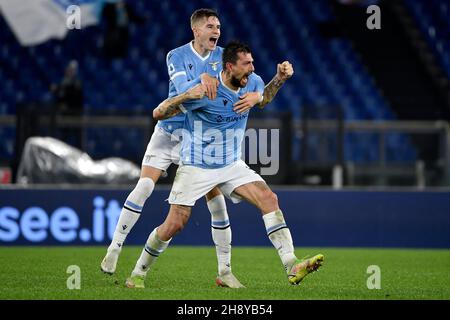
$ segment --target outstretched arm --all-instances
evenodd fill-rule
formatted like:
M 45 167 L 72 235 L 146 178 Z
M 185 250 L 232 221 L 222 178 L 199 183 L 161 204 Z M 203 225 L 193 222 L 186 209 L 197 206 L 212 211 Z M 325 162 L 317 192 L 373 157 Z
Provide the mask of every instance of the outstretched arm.
M 275 96 L 286 80 L 292 76 L 294 72 L 292 65 L 287 61 L 285 61 L 281 64 L 277 64 L 277 73 L 273 79 L 265 86 L 262 102 L 259 105 L 260 108 L 263 108 L 272 101 Z
M 240 100 L 234 104 L 234 111 L 238 113 L 242 113 L 246 112 L 254 106 L 257 105 L 262 109 L 273 100 L 278 91 L 287 79 L 289 79 L 294 73 L 292 65 L 288 61 L 284 61 L 283 63 L 277 65 L 277 73 L 270 83 L 265 86 L 264 91 L 262 96 L 260 92 L 249 92 L 240 97 Z
M 201 99 L 205 94 L 206 90 L 204 85 L 199 84 L 185 92 L 181 94 L 167 99 L 160 103 L 157 108 L 153 109 L 153 118 L 157 120 L 162 120 L 170 118 L 180 113 L 181 111 L 179 105 L 188 100 Z

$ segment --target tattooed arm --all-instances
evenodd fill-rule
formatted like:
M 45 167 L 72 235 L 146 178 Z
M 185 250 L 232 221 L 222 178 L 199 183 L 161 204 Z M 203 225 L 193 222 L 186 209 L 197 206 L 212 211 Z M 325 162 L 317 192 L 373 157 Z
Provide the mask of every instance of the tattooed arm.
M 162 120 L 170 118 L 180 113 L 181 111 L 179 105 L 188 100 L 201 99 L 205 94 L 206 90 L 204 85 L 199 84 L 185 92 L 181 94 L 167 99 L 160 103 L 157 108 L 153 109 L 153 118 L 157 120 Z
M 170 98 L 167 99 L 162 102 L 158 105 L 158 107 L 153 110 L 153 118 L 157 120 L 162 120 L 170 118 L 180 113 L 181 111 L 179 107 L 180 104 L 187 100 L 186 97 L 187 93 L 183 93 L 183 94 Z
M 294 72 L 292 65 L 288 61 L 284 61 L 282 64 L 278 64 L 277 69 L 277 73 L 273 79 L 267 84 L 264 90 L 263 97 L 263 101 L 259 104 L 259 108 L 263 108 L 272 101 L 275 96 L 286 80 L 292 76 Z

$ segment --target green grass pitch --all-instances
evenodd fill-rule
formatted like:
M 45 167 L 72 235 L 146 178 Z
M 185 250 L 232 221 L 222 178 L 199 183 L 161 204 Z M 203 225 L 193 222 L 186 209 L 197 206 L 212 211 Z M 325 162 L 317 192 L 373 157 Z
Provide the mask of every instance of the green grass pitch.
M 171 246 L 158 260 L 146 279 L 146 289 L 141 290 L 124 288 L 124 283 L 141 251 L 140 247 L 127 246 L 123 249 L 116 274 L 111 277 L 100 272 L 99 265 L 105 251 L 106 247 L 0 247 L 0 299 L 125 299 L 184 300 L 198 299 L 221 300 L 253 300 L 359 299 L 387 300 L 410 299 L 450 299 L 450 250 L 374 249 L 300 248 L 295 251 L 300 256 L 319 253 L 325 254 L 325 262 L 320 271 L 309 275 L 299 286 L 293 286 L 288 283 L 277 254 L 273 248 L 264 248 L 234 247 L 232 259 L 234 273 L 247 288 L 236 290 L 217 287 L 214 283 L 216 271 L 216 259 L 214 247 L 193 247 Z M 81 280 L 81 288 L 77 290 L 68 290 L 67 279 L 72 275 L 66 272 L 70 265 L 80 266 Z M 381 276 L 381 289 L 367 289 L 367 280 L 372 275 L 366 272 L 370 265 L 380 266 Z

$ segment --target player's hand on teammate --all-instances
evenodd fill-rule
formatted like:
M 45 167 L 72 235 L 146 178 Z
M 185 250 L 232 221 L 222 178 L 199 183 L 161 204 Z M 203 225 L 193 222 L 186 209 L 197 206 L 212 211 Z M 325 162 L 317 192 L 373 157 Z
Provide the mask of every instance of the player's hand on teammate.
M 234 106 L 233 110 L 237 113 L 241 114 L 246 112 L 261 101 L 261 94 L 258 92 L 248 92 L 241 96 L 240 95 L 240 100 L 234 104 Z
M 191 100 L 198 99 L 202 99 L 207 91 L 207 90 L 206 86 L 202 84 L 198 84 L 190 89 L 186 92 L 188 95 L 189 99 L 193 99 Z
M 277 76 L 279 80 L 284 81 L 285 81 L 291 77 L 294 73 L 293 67 L 292 64 L 287 61 L 285 61 L 282 63 L 277 65 Z
M 206 73 L 202 73 L 200 77 L 201 81 L 201 84 L 205 86 L 206 90 L 206 96 L 211 100 L 212 100 L 216 99 L 218 86 L 219 86 L 219 82 L 217 78 L 213 77 Z

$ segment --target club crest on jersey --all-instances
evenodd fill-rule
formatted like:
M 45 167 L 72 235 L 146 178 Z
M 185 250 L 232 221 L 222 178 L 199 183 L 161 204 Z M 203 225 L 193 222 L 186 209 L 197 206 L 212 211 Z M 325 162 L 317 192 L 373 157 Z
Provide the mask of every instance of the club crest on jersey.
M 218 67 L 217 65 L 219 64 L 219 60 L 218 62 L 211 62 L 209 63 L 214 71 L 217 71 Z

